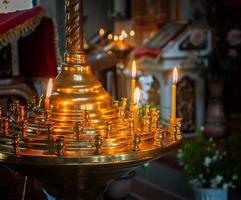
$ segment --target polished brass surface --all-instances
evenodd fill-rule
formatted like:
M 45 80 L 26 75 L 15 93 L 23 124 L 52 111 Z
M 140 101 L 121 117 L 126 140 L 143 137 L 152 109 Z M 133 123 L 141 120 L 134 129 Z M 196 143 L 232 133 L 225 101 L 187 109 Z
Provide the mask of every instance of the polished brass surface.
M 16 101 L 3 115 L 1 111 L 0 161 L 12 168 L 17 170 L 26 175 L 34 177 L 40 180 L 49 192 L 60 198 L 66 197 L 82 197 L 90 199 L 110 180 L 118 177 L 144 163 L 164 155 L 181 144 L 182 136 L 180 130 L 181 122 L 178 118 L 175 122 L 170 121 L 170 127 L 159 124 L 159 111 L 146 105 L 144 111 L 144 115 L 140 117 L 139 126 L 136 132 L 133 127 L 134 120 L 132 110 L 126 98 L 122 98 L 121 101 L 112 101 L 110 96 L 103 88 L 93 75 L 83 50 L 82 9 L 82 1 L 74 0 L 66 0 L 66 53 L 61 72 L 54 81 L 52 94 L 42 96 L 38 104 L 34 97 L 26 109 Z
M 169 125 L 169 129 L 170 137 L 174 140 L 172 141 L 177 141 L 181 138 L 179 137 L 182 137 L 181 130 L 181 121 L 183 121 L 179 118 L 176 118 L 174 121 L 171 117 L 170 120 Z

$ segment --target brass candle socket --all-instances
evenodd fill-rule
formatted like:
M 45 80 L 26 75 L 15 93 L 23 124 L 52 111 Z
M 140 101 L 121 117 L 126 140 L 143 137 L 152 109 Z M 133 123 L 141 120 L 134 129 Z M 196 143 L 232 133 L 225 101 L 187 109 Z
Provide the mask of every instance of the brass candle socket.
M 176 118 L 174 121 L 170 116 L 169 127 L 170 138 L 175 142 L 181 139 L 182 139 L 181 129 L 181 125 L 182 119 L 180 118 Z

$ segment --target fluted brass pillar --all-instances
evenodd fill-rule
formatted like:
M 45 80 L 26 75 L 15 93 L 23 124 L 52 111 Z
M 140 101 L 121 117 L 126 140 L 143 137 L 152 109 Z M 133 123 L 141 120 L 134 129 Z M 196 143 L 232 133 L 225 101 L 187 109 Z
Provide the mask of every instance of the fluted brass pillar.
M 65 17 L 66 23 L 66 51 L 64 59 L 65 59 L 65 62 L 70 63 L 77 64 L 86 63 L 86 57 L 83 50 L 83 2 L 78 0 L 67 0 L 65 1 L 66 19 Z
M 50 110 L 56 112 L 62 112 L 66 110 L 75 112 L 79 111 L 88 110 L 94 111 L 99 109 L 100 113 L 102 109 L 110 109 L 111 105 L 111 99 L 109 95 L 103 88 L 99 81 L 94 77 L 90 66 L 88 65 L 86 56 L 83 49 L 83 0 L 65 0 L 66 18 L 66 52 L 64 56 L 64 62 L 60 73 L 55 80 L 54 85 L 53 93 L 50 98 Z

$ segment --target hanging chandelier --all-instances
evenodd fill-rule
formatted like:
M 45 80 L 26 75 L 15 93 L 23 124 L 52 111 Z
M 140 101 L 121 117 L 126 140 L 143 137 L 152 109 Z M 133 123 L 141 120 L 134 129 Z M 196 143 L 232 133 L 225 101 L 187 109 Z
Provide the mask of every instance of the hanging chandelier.
M 171 118 L 168 127 L 159 123 L 159 111 L 145 104 L 143 114 L 139 114 L 138 100 L 140 93 L 136 89 L 135 102 L 129 104 L 126 98 L 122 98 L 120 101 L 112 100 L 111 96 L 105 91 L 99 81 L 94 77 L 83 49 L 83 2 L 78 0 L 65 0 L 66 16 L 66 51 L 61 71 L 54 81 L 50 80 L 46 94 L 41 97 L 39 103 L 33 98 L 26 108 L 17 101 L 6 111 L 1 111 L 0 162 L 5 165 L 27 176 L 35 178 L 42 182 L 46 190 L 51 194 L 59 198 L 70 198 L 81 197 L 89 199 L 95 198 L 104 188 L 109 181 L 119 177 L 148 161 L 161 157 L 178 146 L 182 141 L 181 128 L 181 120 L 177 118 Z

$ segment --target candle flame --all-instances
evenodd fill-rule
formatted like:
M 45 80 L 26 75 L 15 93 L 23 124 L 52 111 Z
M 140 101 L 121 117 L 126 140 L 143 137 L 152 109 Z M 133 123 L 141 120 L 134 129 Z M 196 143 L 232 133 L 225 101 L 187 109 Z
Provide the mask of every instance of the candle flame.
M 137 86 L 134 91 L 134 104 L 138 105 L 139 104 L 140 96 L 140 90 Z
M 108 39 L 111 40 L 113 39 L 113 35 L 112 34 L 108 34 Z
M 130 31 L 130 36 L 134 37 L 135 35 L 135 31 L 133 30 Z
M 132 78 L 134 79 L 136 76 L 136 61 L 134 60 L 132 64 Z
M 122 35 L 119 35 L 119 39 L 121 42 L 124 38 Z
M 52 93 L 53 83 L 52 78 L 50 78 L 48 82 L 47 88 L 46 97 L 49 98 L 50 97 Z
M 176 84 L 178 80 L 178 72 L 176 66 L 173 71 L 173 83 Z
M 125 30 L 122 30 L 121 33 L 121 35 L 125 38 L 129 37 L 128 36 Z
M 103 36 L 105 34 L 105 30 L 102 28 L 100 28 L 99 33 L 100 36 Z
M 118 41 L 118 35 L 114 35 L 114 39 L 113 37 L 114 41 Z

